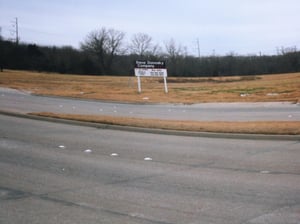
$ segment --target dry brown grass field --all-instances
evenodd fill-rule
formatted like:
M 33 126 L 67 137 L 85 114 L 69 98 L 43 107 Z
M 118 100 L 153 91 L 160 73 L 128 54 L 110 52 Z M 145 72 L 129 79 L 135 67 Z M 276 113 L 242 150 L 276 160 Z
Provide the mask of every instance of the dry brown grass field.
M 133 102 L 174 103 L 183 103 L 188 104 L 210 102 L 262 102 L 287 101 L 295 103 L 300 101 L 300 73 L 272 75 L 246 76 L 242 77 L 193 78 L 168 78 L 169 93 L 165 94 L 162 80 L 158 78 L 142 78 L 142 94 L 137 93 L 137 82 L 135 77 L 82 76 L 76 75 L 64 75 L 58 74 L 6 70 L 0 73 L 0 86 L 29 91 L 35 94 L 59 96 L 94 99 Z M 294 122 L 219 122 L 167 121 L 152 119 L 141 119 L 126 117 L 94 116 L 58 114 L 54 114 L 43 112 L 35 115 L 75 120 L 140 127 L 190 131 L 238 133 L 281 134 L 296 135 L 300 135 L 300 121 Z
M 130 126 L 134 127 L 149 128 L 184 131 L 203 132 L 209 132 L 249 134 L 261 134 L 284 135 L 300 135 L 300 121 L 288 122 L 284 121 L 278 122 L 274 122 L 270 121 L 266 122 L 262 121 L 254 122 L 222 122 L 218 121 L 214 122 L 188 121 L 175 121 L 169 120 L 151 119 L 147 119 L 127 117 L 123 117 L 88 115 L 60 114 L 43 112 L 39 113 L 30 113 L 33 115 L 48 117 L 71 120 L 74 120 L 86 122 L 100 123 L 112 125 Z
M 137 88 L 137 81 L 135 77 L 88 76 L 70 75 L 65 75 L 50 73 L 44 73 L 6 70 L 0 73 L 0 86 L 29 91 L 36 94 L 73 97 L 105 100 L 135 102 L 176 103 L 185 103 L 187 104 L 209 102 L 256 102 L 281 101 L 300 102 L 300 73 L 272 75 L 243 76 L 208 78 L 178 78 L 168 77 L 168 83 L 169 93 L 165 94 L 162 80 L 158 78 L 142 78 L 142 93 L 138 95 Z

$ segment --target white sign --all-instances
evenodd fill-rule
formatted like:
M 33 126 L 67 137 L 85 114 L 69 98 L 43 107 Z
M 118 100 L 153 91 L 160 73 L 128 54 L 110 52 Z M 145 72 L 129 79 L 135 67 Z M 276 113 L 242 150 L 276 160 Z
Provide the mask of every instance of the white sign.
M 152 69 L 136 68 L 135 69 L 135 76 L 139 76 L 152 77 L 167 77 L 167 69 L 155 69 L 157 68 Z

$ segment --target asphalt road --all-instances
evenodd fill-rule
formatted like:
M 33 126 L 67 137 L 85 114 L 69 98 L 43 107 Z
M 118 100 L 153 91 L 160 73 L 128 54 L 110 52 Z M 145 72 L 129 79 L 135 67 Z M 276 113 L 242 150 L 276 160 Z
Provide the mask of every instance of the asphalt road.
M 171 224 L 277 224 L 300 224 L 300 142 L 292 141 L 272 141 L 217 139 L 148 134 L 100 129 L 47 122 L 0 115 L 0 222 L 5 224 L 66 223 L 112 224 L 116 223 Z
M 10 89 L 0 88 L 0 110 L 4 110 L 21 113 L 36 112 L 49 112 L 60 113 L 83 114 L 102 115 L 121 116 L 125 116 L 143 118 L 153 118 L 162 119 L 183 120 L 208 121 L 296 121 L 300 121 L 300 104 L 284 103 L 211 103 L 188 105 L 176 104 L 131 104 L 111 102 L 92 101 L 72 99 L 36 96 Z

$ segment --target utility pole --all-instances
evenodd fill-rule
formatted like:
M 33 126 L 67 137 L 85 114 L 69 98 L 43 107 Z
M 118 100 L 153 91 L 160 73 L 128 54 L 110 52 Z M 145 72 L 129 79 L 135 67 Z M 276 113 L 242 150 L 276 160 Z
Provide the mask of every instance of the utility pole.
M 19 42 L 19 32 L 18 23 L 18 19 L 16 16 L 16 39 L 17 45 Z
M 12 34 L 16 35 L 15 36 L 15 37 L 14 39 L 16 44 L 18 45 L 19 43 L 19 32 L 18 23 L 18 19 L 17 16 L 14 20 L 13 22 L 12 20 L 12 28 L 13 26 Z
M 200 47 L 199 38 L 197 38 L 197 48 L 198 52 L 198 56 L 199 60 L 201 55 L 200 54 Z
M 16 43 L 18 46 L 19 42 L 19 34 L 18 23 L 18 19 L 16 16 L 15 20 L 16 34 Z
M 2 35 L 2 27 L 0 27 L 0 40 L 1 42 L 3 38 Z

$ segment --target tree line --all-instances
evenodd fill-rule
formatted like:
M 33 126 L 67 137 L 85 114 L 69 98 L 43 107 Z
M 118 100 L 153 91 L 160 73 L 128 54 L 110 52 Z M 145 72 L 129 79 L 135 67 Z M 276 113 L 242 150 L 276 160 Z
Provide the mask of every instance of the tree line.
M 122 76 L 133 75 L 133 69 L 135 60 L 162 60 L 166 61 L 169 76 L 176 76 L 188 77 L 211 76 L 248 75 L 265 74 L 270 74 L 296 72 L 300 72 L 300 51 L 295 47 L 284 48 L 278 49 L 277 55 L 251 55 L 243 56 L 232 53 L 225 56 L 214 55 L 202 57 L 193 56 L 188 54 L 186 48 L 177 43 L 172 39 L 164 43 L 163 47 L 154 43 L 152 38 L 148 35 L 143 33 L 135 34 L 131 39 L 129 43 L 125 43 L 125 33 L 114 29 L 101 28 L 101 29 L 90 32 L 80 45 L 80 49 L 76 49 L 72 47 L 39 46 L 35 44 L 21 43 L 17 43 L 3 39 L 0 35 L 0 62 L 1 68 L 40 71 L 48 72 L 69 73 L 87 75 L 113 75 Z

